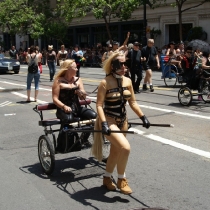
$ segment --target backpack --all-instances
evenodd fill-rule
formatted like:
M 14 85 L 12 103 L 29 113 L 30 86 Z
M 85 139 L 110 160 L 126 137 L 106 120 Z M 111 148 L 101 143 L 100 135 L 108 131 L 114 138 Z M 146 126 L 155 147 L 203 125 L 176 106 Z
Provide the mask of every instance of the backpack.
M 80 151 L 82 147 L 81 142 L 79 136 L 77 132 L 65 132 L 62 128 L 61 131 L 59 133 L 57 140 L 57 144 L 56 151 L 61 152 L 59 153 L 64 153 L 76 151 Z M 67 133 L 67 137 L 66 139 L 66 135 Z
M 29 64 L 28 65 L 28 73 L 34 73 L 34 74 L 38 72 L 38 63 L 37 65 L 35 61 L 36 55 L 35 56 L 33 59 L 31 55 L 29 56 L 31 56 L 31 60 Z

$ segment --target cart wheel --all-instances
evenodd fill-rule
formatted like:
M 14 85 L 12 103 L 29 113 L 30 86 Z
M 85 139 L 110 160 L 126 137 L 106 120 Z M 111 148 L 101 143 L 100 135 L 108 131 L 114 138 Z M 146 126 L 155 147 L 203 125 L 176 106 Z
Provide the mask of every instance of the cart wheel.
M 210 90 L 209 92 L 210 86 L 207 84 L 206 83 L 202 89 L 202 95 L 201 96 L 204 102 L 209 103 L 210 103 Z
M 178 99 L 180 103 L 184 106 L 186 106 L 190 105 L 190 104 L 192 101 L 192 94 L 191 90 L 187 87 L 184 87 L 180 89 L 178 93 Z
M 177 81 L 177 75 L 175 71 L 171 69 L 170 69 L 167 71 L 166 72 L 164 76 L 164 81 L 166 86 L 169 87 L 174 87 L 176 85 Z
M 51 141 L 48 136 L 43 135 L 41 136 L 40 137 L 38 143 L 38 154 L 41 165 L 44 172 L 48 175 L 52 174 L 53 171 L 55 166 L 55 153 L 53 145 Z
M 110 141 L 107 140 L 104 135 L 102 135 L 103 139 L 103 143 L 104 141 L 103 146 L 103 152 L 102 150 L 103 154 L 103 157 L 102 162 L 106 163 L 109 155 L 110 153 Z

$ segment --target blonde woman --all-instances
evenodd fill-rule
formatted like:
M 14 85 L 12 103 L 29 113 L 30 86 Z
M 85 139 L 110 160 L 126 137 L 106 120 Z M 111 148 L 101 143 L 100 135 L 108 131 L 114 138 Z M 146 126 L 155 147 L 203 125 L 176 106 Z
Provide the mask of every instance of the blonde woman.
M 78 77 L 76 77 L 76 72 L 78 71 L 77 66 L 74 60 L 68 59 L 63 62 L 61 68 L 60 66 L 60 70 L 56 76 L 52 87 L 52 95 L 53 101 L 57 107 L 56 117 L 57 116 L 60 120 L 61 118 L 62 123 L 69 123 L 73 121 L 75 116 L 76 117 L 80 117 L 82 119 L 91 119 L 96 118 L 97 114 L 93 111 L 84 107 L 81 106 L 79 102 L 79 98 L 81 100 L 86 98 L 86 92 L 85 92 L 82 80 Z
M 149 128 L 150 124 L 145 116 L 136 102 L 131 80 L 123 75 L 126 73 L 125 60 L 126 62 L 125 55 L 121 52 L 114 52 L 104 63 L 104 70 L 108 76 L 103 79 L 100 84 L 98 88 L 97 100 L 96 105 L 98 116 L 95 125 L 95 130 L 99 130 L 102 129 L 102 133 L 95 133 L 94 136 L 94 143 L 92 148 L 92 152 L 95 157 L 100 161 L 102 160 L 102 134 L 110 141 L 111 145 L 110 150 L 110 154 L 108 158 L 106 166 L 106 170 L 103 179 L 103 185 L 109 190 L 116 190 L 116 186 L 112 180 L 112 174 L 115 167 L 117 167 L 118 177 L 117 186 L 123 194 L 130 194 L 133 192 L 129 186 L 126 178 L 125 171 L 130 151 L 130 145 L 124 134 L 120 133 L 115 133 L 110 131 L 114 130 L 118 130 L 127 131 L 128 127 L 126 111 L 125 106 L 127 101 L 132 109 L 140 118 L 143 122 L 144 127 Z

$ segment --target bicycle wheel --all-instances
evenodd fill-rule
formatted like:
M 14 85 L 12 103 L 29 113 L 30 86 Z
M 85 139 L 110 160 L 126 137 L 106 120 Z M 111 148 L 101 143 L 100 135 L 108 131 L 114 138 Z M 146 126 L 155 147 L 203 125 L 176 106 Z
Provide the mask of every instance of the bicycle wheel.
M 184 106 L 186 106 L 190 105 L 190 104 L 192 101 L 192 94 L 191 90 L 187 87 L 184 87 L 180 89 L 178 93 L 178 99 L 180 103 Z
M 41 165 L 44 172 L 48 175 L 52 174 L 53 171 L 55 166 L 55 151 L 53 145 L 51 141 L 48 136 L 43 135 L 41 136 L 40 137 L 38 143 L 38 154 Z
M 177 81 L 177 75 L 175 71 L 171 69 L 170 69 L 167 71 L 166 72 L 164 76 L 164 82 L 167 87 L 174 87 L 176 85 Z
M 202 95 L 201 96 L 204 102 L 209 103 L 210 103 L 210 90 L 209 92 L 210 87 L 209 84 L 204 84 L 203 88 L 202 89 Z

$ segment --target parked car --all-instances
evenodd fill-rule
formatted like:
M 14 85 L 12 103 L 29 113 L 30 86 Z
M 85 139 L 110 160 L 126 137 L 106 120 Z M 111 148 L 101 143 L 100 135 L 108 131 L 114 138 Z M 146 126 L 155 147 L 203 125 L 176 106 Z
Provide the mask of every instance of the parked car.
M 7 57 L 4 56 L 4 54 L 0 54 L 0 73 L 11 71 L 14 71 L 15 74 L 18 74 L 20 69 L 20 62 L 14 59 Z

